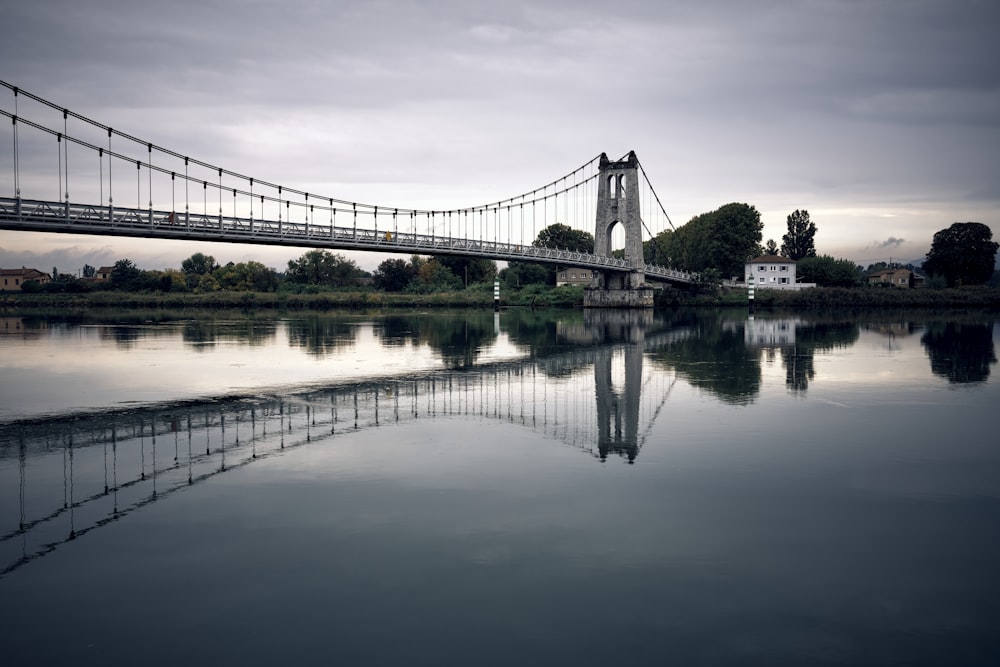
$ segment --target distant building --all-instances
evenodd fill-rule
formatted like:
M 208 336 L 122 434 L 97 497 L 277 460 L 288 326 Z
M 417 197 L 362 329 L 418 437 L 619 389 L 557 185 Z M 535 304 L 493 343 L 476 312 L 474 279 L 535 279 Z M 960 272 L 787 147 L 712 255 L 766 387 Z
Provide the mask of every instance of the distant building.
M 870 285 L 883 285 L 907 289 L 923 286 L 924 281 L 922 275 L 918 281 L 916 273 L 908 269 L 902 268 L 893 268 L 880 271 L 867 277 L 867 283 Z
M 763 255 L 752 259 L 745 264 L 745 279 L 748 286 L 752 282 L 756 288 L 787 290 L 797 290 L 816 286 L 814 283 L 803 284 L 797 282 L 795 260 L 775 255 Z
M 112 266 L 102 266 L 96 270 L 94 277 L 94 281 L 95 280 L 100 282 L 110 280 L 112 272 L 115 268 Z
M 21 291 L 25 282 L 33 281 L 43 285 L 51 281 L 51 276 L 36 269 L 23 267 L 19 269 L 0 269 L 0 290 L 5 291 Z
M 560 268 L 557 272 L 556 286 L 560 286 L 567 285 L 586 286 L 590 284 L 594 277 L 594 273 L 591 269 L 570 267 Z

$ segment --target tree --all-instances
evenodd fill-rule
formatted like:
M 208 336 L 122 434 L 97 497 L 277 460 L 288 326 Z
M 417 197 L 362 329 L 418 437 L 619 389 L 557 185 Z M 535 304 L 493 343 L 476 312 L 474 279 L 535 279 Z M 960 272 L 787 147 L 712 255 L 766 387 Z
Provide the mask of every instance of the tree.
M 381 263 L 373 274 L 373 285 L 377 289 L 393 292 L 403 291 L 417 275 L 417 269 L 412 263 L 402 259 L 387 259 Z
M 91 278 L 95 277 L 96 273 L 96 268 L 88 264 L 85 264 L 82 269 L 82 277 L 87 278 Z
M 781 254 L 796 261 L 805 257 L 816 257 L 814 239 L 817 229 L 815 225 L 810 219 L 808 210 L 796 210 L 787 217 L 787 232 L 782 238 Z
M 419 263 L 417 279 L 410 284 L 409 289 L 418 292 L 427 293 L 434 292 L 458 290 L 462 288 L 462 281 L 445 266 L 439 262 L 437 258 L 432 259 Z
M 765 246 L 764 250 L 764 254 L 771 255 L 777 255 L 779 251 L 777 244 L 773 239 L 768 239 Z
M 674 231 L 668 230 L 659 234 L 655 240 L 657 259 L 671 267 L 687 271 L 701 272 L 711 268 L 717 270 L 721 276 L 731 276 L 742 275 L 747 260 L 760 253 L 763 224 L 755 207 L 744 203 L 730 203 L 714 211 L 698 215 Z
M 217 269 L 211 274 L 215 279 L 221 289 L 231 291 L 253 291 L 262 292 L 273 291 L 277 286 L 277 276 L 274 270 L 256 261 L 249 261 L 235 264 L 231 262 L 225 266 Z
M 949 228 L 938 232 L 934 235 L 931 248 L 923 265 L 924 270 L 933 276 L 943 276 L 947 281 L 949 287 L 964 284 L 983 284 L 993 276 L 998 243 L 992 241 L 992 232 L 988 226 L 977 222 L 953 223 Z
M 300 284 L 315 285 L 322 285 L 338 287 L 354 285 L 362 274 L 355 262 L 340 254 L 335 254 L 325 250 L 310 250 L 304 254 L 297 260 L 289 260 L 288 264 L 287 277 L 289 281 Z
M 861 268 L 852 261 L 844 259 L 836 259 L 827 255 L 802 258 L 797 262 L 796 267 L 797 278 L 800 282 L 813 283 L 823 287 L 855 287 L 861 282 Z
M 132 291 L 145 288 L 143 272 L 129 259 L 119 259 L 115 263 L 110 276 L 110 283 L 113 289 L 120 289 Z
M 567 250 L 571 251 L 593 253 L 595 244 L 593 235 L 585 231 L 577 230 L 561 223 L 555 223 L 541 230 L 532 245 L 538 247 Z
M 555 273 L 544 265 L 536 263 L 511 261 L 506 268 L 500 271 L 500 278 L 508 289 L 512 289 L 527 285 L 536 284 L 544 285 L 549 283 L 551 273 L 553 285 Z
M 446 267 L 466 285 L 485 282 L 491 282 L 497 274 L 497 266 L 493 260 L 482 259 L 464 256 L 439 256 L 437 261 Z
M 185 274 L 201 276 L 215 271 L 219 266 L 213 256 L 199 252 L 194 254 L 190 257 L 182 261 L 181 268 Z

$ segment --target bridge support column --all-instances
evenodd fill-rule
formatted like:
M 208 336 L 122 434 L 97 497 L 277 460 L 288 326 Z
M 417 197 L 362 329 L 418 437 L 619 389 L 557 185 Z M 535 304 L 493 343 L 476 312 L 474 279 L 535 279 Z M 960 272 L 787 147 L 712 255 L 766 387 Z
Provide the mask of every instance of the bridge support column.
M 652 308 L 654 304 L 654 289 L 647 284 L 642 284 L 635 288 L 628 287 L 622 288 L 612 288 L 589 286 L 584 290 L 584 308 Z
M 624 259 L 628 267 L 595 273 L 595 277 L 584 294 L 584 308 L 653 308 L 653 289 L 645 281 L 642 241 L 642 222 L 640 214 L 639 195 L 638 160 L 633 150 L 626 158 L 612 163 L 604 153 L 600 157 L 595 235 L 595 255 L 612 258 L 612 232 L 616 225 L 621 225 L 625 233 Z

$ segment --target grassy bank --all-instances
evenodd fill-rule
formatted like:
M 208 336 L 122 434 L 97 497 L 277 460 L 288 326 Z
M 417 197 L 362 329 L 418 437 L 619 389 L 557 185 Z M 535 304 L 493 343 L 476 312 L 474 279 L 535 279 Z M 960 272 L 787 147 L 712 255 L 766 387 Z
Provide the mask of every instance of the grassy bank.
M 759 289 L 755 291 L 755 308 L 769 310 L 803 310 L 837 308 L 968 308 L 992 310 L 1000 310 L 1000 289 L 984 287 L 966 287 L 951 289 L 919 289 L 915 290 L 868 288 L 814 288 L 794 292 L 777 290 Z M 677 290 L 668 290 L 658 295 L 656 307 L 696 306 L 748 306 L 747 291 L 726 289 L 711 293 L 694 294 Z
M 105 291 L 80 294 L 32 294 L 10 293 L 0 294 L 0 310 L 46 309 L 51 310 L 126 309 L 310 310 L 392 308 L 492 308 L 493 302 L 492 289 L 471 289 L 427 294 L 379 292 L 372 290 L 351 290 L 304 294 L 283 292 L 135 293 Z M 964 308 L 1000 310 L 1000 289 L 981 287 L 932 290 L 818 288 L 792 292 L 772 290 L 756 290 L 755 308 L 767 310 L 803 310 L 845 307 L 854 308 Z M 552 287 L 530 286 L 520 290 L 502 292 L 501 302 L 504 307 L 583 307 L 583 289 L 578 287 Z M 747 293 L 742 290 L 719 290 L 711 293 L 669 289 L 656 294 L 656 308 L 661 309 L 681 307 L 747 307 Z
M 0 310 L 43 309 L 58 310 L 109 309 L 204 309 L 236 310 L 259 309 L 290 310 L 322 310 L 350 308 L 453 308 L 457 307 L 492 308 L 493 302 L 492 286 L 489 290 L 466 290 L 425 294 L 380 292 L 372 290 L 351 290 L 304 294 L 284 292 L 263 292 L 161 293 L 157 292 L 139 293 L 104 291 L 79 294 L 32 294 L 10 293 L 0 294 Z M 568 307 L 582 306 L 583 295 L 582 288 L 545 288 L 534 287 L 505 293 L 502 299 L 503 306 Z

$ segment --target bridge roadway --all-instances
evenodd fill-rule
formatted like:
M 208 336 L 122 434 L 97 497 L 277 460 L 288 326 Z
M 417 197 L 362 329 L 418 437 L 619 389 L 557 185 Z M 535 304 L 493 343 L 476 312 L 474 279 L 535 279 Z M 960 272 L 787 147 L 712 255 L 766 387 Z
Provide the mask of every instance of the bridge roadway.
M 265 220 L 227 216 L 79 204 L 54 201 L 0 198 L 0 229 L 41 232 L 256 244 L 428 255 L 459 255 L 506 261 L 518 261 L 562 265 L 606 271 L 628 272 L 632 269 L 624 259 L 523 244 L 417 233 L 397 229 L 367 229 L 319 223 Z M 646 278 L 686 286 L 697 281 L 697 274 L 646 264 L 644 269 Z M 386 210 L 385 217 L 392 217 L 391 211 Z

